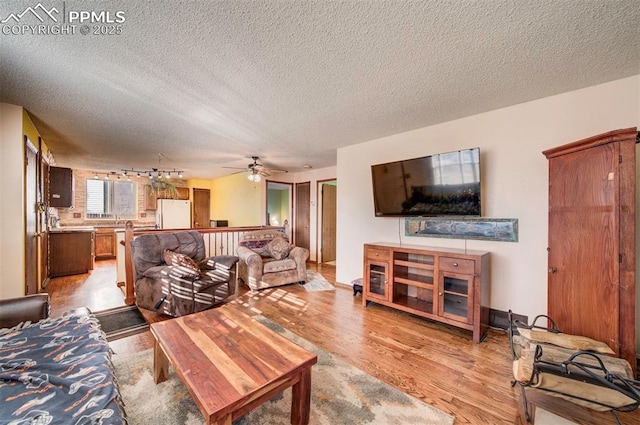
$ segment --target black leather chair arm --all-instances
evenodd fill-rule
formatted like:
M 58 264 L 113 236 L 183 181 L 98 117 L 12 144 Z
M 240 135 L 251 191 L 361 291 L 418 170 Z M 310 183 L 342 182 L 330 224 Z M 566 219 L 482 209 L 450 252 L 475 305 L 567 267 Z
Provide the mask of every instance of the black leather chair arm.
M 18 298 L 0 300 L 0 328 L 7 328 L 12 327 L 22 322 L 27 321 L 35 322 L 47 318 L 50 312 L 49 295 L 45 293 L 41 293 Z

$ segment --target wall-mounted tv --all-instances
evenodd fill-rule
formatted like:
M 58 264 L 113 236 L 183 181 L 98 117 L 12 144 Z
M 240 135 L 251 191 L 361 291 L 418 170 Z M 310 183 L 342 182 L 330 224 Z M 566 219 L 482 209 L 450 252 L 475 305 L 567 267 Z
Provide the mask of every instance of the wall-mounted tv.
M 375 212 L 376 216 L 481 216 L 480 153 L 479 147 L 464 150 L 443 153 L 417 158 L 375 165 L 371 165 Z

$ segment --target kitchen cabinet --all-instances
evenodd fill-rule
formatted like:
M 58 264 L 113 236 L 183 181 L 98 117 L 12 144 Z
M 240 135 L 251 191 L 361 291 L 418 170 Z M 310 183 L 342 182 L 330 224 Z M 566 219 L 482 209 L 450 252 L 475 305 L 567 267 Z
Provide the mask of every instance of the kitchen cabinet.
M 473 342 L 479 343 L 487 334 L 489 317 L 489 252 L 424 247 L 419 246 L 377 243 L 364 245 L 363 305 L 367 306 L 371 301 L 423 317 L 472 331 Z
M 49 167 L 49 206 L 54 207 L 67 208 L 73 206 L 73 173 L 71 168 L 53 167 Z
M 178 187 L 176 188 L 177 192 L 177 199 L 182 200 L 189 200 L 190 198 L 190 189 L 187 187 Z
M 49 231 L 49 269 L 50 277 L 54 277 L 86 273 L 93 268 L 94 253 L 93 249 L 94 243 L 94 232 L 91 230 L 80 230 L 76 231 Z
M 106 259 L 112 259 L 116 257 L 116 236 L 114 228 L 97 228 L 95 234 L 95 260 Z
M 176 187 L 176 193 L 170 193 L 166 190 L 154 190 L 151 185 L 145 185 L 144 194 L 144 209 L 153 211 L 157 210 L 157 199 L 169 199 L 190 200 L 190 189 L 187 187 Z

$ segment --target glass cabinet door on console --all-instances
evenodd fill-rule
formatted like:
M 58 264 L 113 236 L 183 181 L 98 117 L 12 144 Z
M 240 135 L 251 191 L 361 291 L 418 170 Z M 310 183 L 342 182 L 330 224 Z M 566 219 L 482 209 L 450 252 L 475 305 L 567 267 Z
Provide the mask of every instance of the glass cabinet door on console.
M 386 301 L 389 297 L 389 250 L 365 248 L 365 262 L 364 291 L 369 297 Z
M 473 323 L 473 291 L 474 277 L 467 275 L 461 275 L 448 272 L 443 272 L 440 279 L 439 294 L 440 299 L 439 308 L 439 314 L 444 317 L 469 324 Z
M 380 263 L 372 261 L 367 261 L 367 274 L 365 277 L 365 281 L 366 289 L 371 297 L 378 298 L 385 300 L 387 299 L 387 286 L 388 280 L 387 275 L 388 265 L 385 263 Z
M 439 258 L 439 267 L 440 271 L 438 292 L 439 300 L 438 312 L 443 317 L 469 324 L 474 323 L 473 298 L 474 290 L 475 264 L 474 260 L 457 257 L 451 257 L 443 256 Z

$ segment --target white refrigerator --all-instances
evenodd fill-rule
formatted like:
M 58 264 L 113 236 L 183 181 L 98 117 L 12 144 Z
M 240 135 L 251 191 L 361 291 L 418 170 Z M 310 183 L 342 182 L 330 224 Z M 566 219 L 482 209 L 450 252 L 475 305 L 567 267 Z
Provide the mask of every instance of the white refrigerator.
M 191 202 L 187 200 L 161 199 L 157 199 L 156 219 L 156 223 L 159 229 L 185 229 L 191 227 Z

